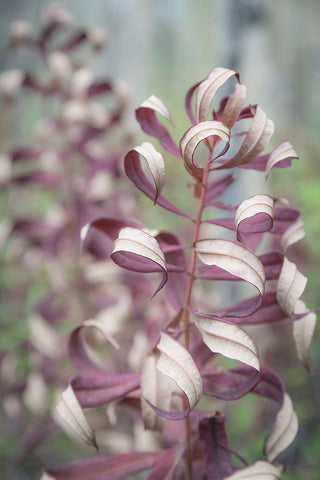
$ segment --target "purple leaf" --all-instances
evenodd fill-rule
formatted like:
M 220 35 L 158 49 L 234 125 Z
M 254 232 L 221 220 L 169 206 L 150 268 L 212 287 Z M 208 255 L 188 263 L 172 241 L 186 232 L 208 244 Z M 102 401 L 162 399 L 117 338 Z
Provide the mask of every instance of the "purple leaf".
M 235 400 L 244 396 L 252 390 L 260 380 L 260 373 L 254 368 L 244 365 L 240 365 L 222 372 L 218 372 L 210 374 L 206 374 L 202 375 L 203 381 L 203 393 L 223 400 Z M 223 389 L 222 387 L 228 387 L 227 389 Z

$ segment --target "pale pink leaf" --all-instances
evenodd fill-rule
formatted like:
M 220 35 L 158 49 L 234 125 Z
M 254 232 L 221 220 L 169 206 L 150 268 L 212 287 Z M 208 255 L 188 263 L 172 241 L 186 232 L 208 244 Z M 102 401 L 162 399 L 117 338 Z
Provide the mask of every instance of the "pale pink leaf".
M 309 350 L 316 324 L 317 319 L 315 312 L 309 312 L 304 302 L 300 300 L 298 300 L 295 306 L 294 311 L 295 314 L 307 313 L 306 316 L 300 319 L 293 322 L 293 336 L 298 356 L 298 357 L 307 369 L 309 369 Z
M 156 204 L 157 199 L 164 187 L 166 177 L 164 160 L 162 156 L 154 147 L 151 143 L 145 142 L 140 146 L 136 146 L 131 152 L 137 152 L 138 156 L 142 156 L 146 161 L 151 174 L 155 185 L 156 193 L 154 200 Z M 134 161 L 139 161 L 135 156 L 131 155 L 130 157 L 125 157 L 131 159 Z
M 61 398 L 56 407 L 56 412 L 58 415 L 57 419 L 61 427 L 68 433 L 83 442 L 98 449 L 94 433 L 85 416 L 71 385 L 69 385 L 65 391 L 61 394 Z
M 172 379 L 184 393 L 189 401 L 190 409 L 194 408 L 201 396 L 202 392 L 202 381 L 200 373 L 191 355 L 185 347 L 165 333 L 161 332 L 161 337 L 157 347 L 160 353 L 160 356 L 156 367 L 165 375 L 166 375 Z
M 229 129 L 220 122 L 210 120 L 201 122 L 189 128 L 180 140 L 180 150 L 187 170 L 196 178 L 201 179 L 202 177 L 203 168 L 193 162 L 193 157 L 196 149 L 201 141 L 212 136 L 218 136 L 222 140 L 229 143 L 230 135 Z
M 221 165 L 214 169 L 218 169 L 231 168 L 247 164 L 263 151 L 268 144 L 274 132 L 274 124 L 266 115 L 260 107 L 257 107 L 256 111 L 249 129 L 238 151 L 231 159 L 227 160 Z
M 259 358 L 257 349 L 252 339 L 244 330 L 237 326 L 227 322 L 214 319 L 202 318 L 197 318 L 196 323 L 202 336 L 203 341 L 213 353 L 219 353 L 225 356 L 239 361 L 259 370 L 260 368 Z
M 202 262 L 208 265 L 214 265 L 254 285 L 262 295 L 264 293 L 265 275 L 263 264 L 261 262 L 251 251 L 242 246 L 227 240 L 214 239 L 212 240 L 202 240 L 198 242 L 196 248 L 199 257 Z
M 164 410 L 169 410 L 171 401 L 172 382 L 174 383 L 168 376 L 163 374 L 157 367 L 157 365 L 159 358 L 159 351 L 146 357 L 142 368 L 141 377 L 141 406 L 145 429 L 148 429 L 161 432 L 166 424 L 165 418 L 157 414 L 155 410 L 149 406 L 149 404 L 143 399 L 145 398 L 154 406 Z
M 170 113 L 167 108 L 163 101 L 155 95 L 150 95 L 146 100 L 141 103 L 140 107 L 147 108 L 151 109 L 159 113 L 166 118 L 167 118 L 168 121 L 172 123 L 172 119 Z
M 241 240 L 241 230 L 242 222 L 250 222 L 247 229 L 246 228 L 245 233 L 256 233 L 271 230 L 273 223 L 273 217 L 274 213 L 273 208 L 274 201 L 272 197 L 268 195 L 255 195 L 243 201 L 239 206 L 235 214 L 235 225 L 236 227 L 238 240 Z
M 274 427 L 266 439 L 264 447 L 264 453 L 266 454 L 268 461 L 272 462 L 276 457 L 290 445 L 296 436 L 298 429 L 298 421 L 297 416 L 293 409 L 292 402 L 288 394 L 285 393 L 282 405 L 277 415 Z
M 282 236 L 281 241 L 281 249 L 285 252 L 288 248 L 290 246 L 302 239 L 305 236 L 304 225 L 303 221 L 299 218 L 291 225 L 290 225 Z
M 299 158 L 296 153 L 291 144 L 287 140 L 278 145 L 271 153 L 267 162 L 266 167 L 266 176 L 268 177 L 272 169 L 276 166 L 282 162 L 286 164 L 293 159 Z
M 294 263 L 289 261 L 285 256 L 282 268 L 279 278 L 277 288 L 277 299 L 280 306 L 282 310 L 286 313 L 290 315 L 294 312 L 295 306 L 298 300 L 302 294 L 305 288 L 307 282 L 307 278 L 299 271 Z
M 234 92 L 228 98 L 225 106 L 219 119 L 225 126 L 231 129 L 234 124 L 238 118 L 241 112 L 244 101 L 245 101 L 247 89 L 245 85 L 240 84 L 236 84 Z
M 257 461 L 257 462 L 243 469 L 238 470 L 224 480 L 248 480 L 249 478 L 253 480 L 281 480 L 281 472 L 283 471 L 283 467 L 280 465 L 274 465 L 265 461 Z
M 210 110 L 210 106 L 217 92 L 222 85 L 230 78 L 237 73 L 233 71 L 222 67 L 216 67 L 211 71 L 206 79 L 199 84 L 197 92 L 196 105 L 196 117 L 199 122 L 206 121 Z

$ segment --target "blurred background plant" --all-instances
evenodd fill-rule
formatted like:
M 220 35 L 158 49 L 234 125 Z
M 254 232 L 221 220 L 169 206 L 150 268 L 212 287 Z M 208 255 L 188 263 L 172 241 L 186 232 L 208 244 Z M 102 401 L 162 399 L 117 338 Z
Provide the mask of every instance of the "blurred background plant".
M 2 216 L 3 262 L 1 281 L 3 299 L 1 308 L 2 324 L 6 331 L 1 343 L 3 382 L 9 381 L 9 397 L 3 404 L 11 419 L 1 440 L 2 455 L 7 459 L 15 449 L 17 441 L 31 421 L 20 412 L 22 395 L 31 372 L 41 369 L 44 359 L 40 340 L 33 339 L 36 354 L 28 354 L 29 323 L 44 315 L 50 326 L 57 324 L 62 336 L 70 332 L 77 322 L 97 315 L 97 303 L 83 305 L 66 288 L 66 271 L 68 288 L 83 290 L 86 286 L 69 280 L 79 278 L 74 273 L 87 259 L 74 261 L 79 246 L 68 247 L 65 228 L 67 224 L 69 238 L 79 238 L 79 228 L 93 215 L 110 212 L 130 214 L 131 194 L 124 205 L 114 197 L 110 206 L 106 198 L 90 198 L 90 182 L 96 182 L 94 191 L 105 192 L 113 188 L 121 155 L 132 145 L 131 134 L 134 128 L 133 108 L 152 93 L 166 99 L 178 127 L 182 129 L 186 126 L 180 112 L 185 92 L 192 82 L 204 77 L 214 64 L 239 70 L 252 100 L 257 100 L 276 124 L 277 139 L 289 138 L 301 158 L 289 170 L 279 171 L 273 178 L 274 193 L 288 198 L 292 206 L 300 208 L 305 223 L 306 239 L 294 249 L 299 268 L 309 277 L 306 301 L 311 306 L 319 305 L 319 267 L 320 253 L 317 243 L 320 227 L 315 207 L 319 202 L 319 169 L 316 162 L 318 154 L 320 37 L 318 22 L 320 6 L 316 0 L 301 2 L 297 0 L 225 0 L 194 2 L 187 0 L 160 0 L 96 1 L 70 0 L 64 2 L 76 16 L 76 23 L 70 12 L 43 1 L 31 0 L 27 2 L 1 2 L 2 20 L 1 34 L 3 46 L 10 35 L 10 48 L 2 51 L 2 70 L 12 72 L 1 77 L 2 102 L 1 147 Z M 292 451 L 290 478 L 316 479 L 320 468 L 317 462 L 319 443 L 319 368 L 320 348 L 317 335 L 311 348 L 311 377 L 306 373 L 296 359 L 291 343 L 282 344 L 282 338 L 290 338 L 284 325 L 282 335 L 277 336 L 281 348 L 270 349 L 270 362 L 278 365 L 300 419 L 300 433 Z M 59 434 L 32 456 L 26 457 L 15 478 L 33 478 L 42 464 L 72 459 L 72 442 Z M 243 445 L 243 432 L 247 432 L 246 453 L 250 459 L 261 449 L 250 412 L 260 408 L 255 400 L 245 398 L 231 413 L 230 432 L 238 445 Z M 123 140 L 115 109 L 123 107 L 123 91 L 104 79 L 106 71 L 125 80 L 133 92 L 125 113 L 127 124 Z M 91 47 L 101 48 L 104 36 L 101 30 L 76 28 L 78 20 L 80 24 L 99 25 L 108 31 L 110 45 L 99 56 L 91 55 Z M 255 179 L 241 186 L 247 197 L 254 193 Z M 146 211 L 147 201 L 139 200 L 149 225 L 153 225 L 153 214 Z M 35 33 L 28 23 L 39 26 L 42 6 L 46 8 L 40 33 Z M 111 134 L 108 138 L 107 157 L 100 141 L 108 129 Z M 53 288 L 54 294 L 63 292 L 64 306 L 49 294 Z M 172 191 L 178 202 L 184 202 L 179 189 L 175 187 Z M 39 44 L 40 35 L 47 37 L 48 50 Z M 173 167 L 168 176 L 173 187 L 176 179 Z M 61 25 L 50 33 L 49 21 Z M 12 102 L 20 88 L 29 93 L 20 95 Z M 103 87 L 110 101 L 102 102 Z M 16 23 L 7 27 L 19 17 L 27 22 Z M 33 404 L 25 394 L 23 404 Z M 9 242 L 8 235 L 13 226 L 15 231 Z M 49 228 L 44 239 L 43 225 Z M 166 226 L 164 217 L 156 220 Z

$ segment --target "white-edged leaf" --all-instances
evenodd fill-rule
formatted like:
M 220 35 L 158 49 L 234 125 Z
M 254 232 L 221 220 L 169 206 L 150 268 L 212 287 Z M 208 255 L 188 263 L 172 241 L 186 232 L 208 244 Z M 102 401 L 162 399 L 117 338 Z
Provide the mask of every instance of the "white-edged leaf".
M 310 346 L 313 336 L 317 320 L 315 312 L 310 312 L 306 314 L 306 316 L 293 322 L 293 336 L 298 356 L 298 357 L 307 369 L 309 369 L 309 352 Z M 307 312 L 308 310 L 305 304 L 302 300 L 298 300 L 295 306 L 294 311 L 295 314 L 301 314 Z
M 236 72 L 222 67 L 216 67 L 211 71 L 206 79 L 200 83 L 197 91 L 196 104 L 196 116 L 197 120 L 201 122 L 207 120 L 208 115 L 210 110 L 210 106 L 218 90 L 228 79 L 236 74 Z
M 74 392 L 70 384 L 65 391 L 62 392 L 60 400 L 55 409 L 56 414 L 55 417 L 61 427 L 71 436 L 91 446 L 97 447 L 94 431 L 89 424 L 86 418 Z
M 166 419 L 162 416 L 158 415 L 154 409 L 150 407 L 144 399 L 145 398 L 152 404 L 157 407 L 164 410 L 169 410 L 171 401 L 171 395 L 173 388 L 173 381 L 168 376 L 163 374 L 157 367 L 157 365 L 159 358 L 159 352 L 146 357 L 142 367 L 141 378 L 141 398 L 141 406 L 143 419 L 145 428 L 152 430 L 161 432 L 166 424 Z
M 222 140 L 229 143 L 230 136 L 230 132 L 228 128 L 220 122 L 207 120 L 209 121 L 203 121 L 189 128 L 180 140 L 180 149 L 187 170 L 195 176 L 201 179 L 203 168 L 194 164 L 193 160 L 194 152 L 201 141 L 211 136 L 218 136 Z
M 238 118 L 241 112 L 242 107 L 244 103 L 246 96 L 247 89 L 245 85 L 241 84 L 236 84 L 234 92 L 229 96 L 220 118 L 219 119 L 225 126 L 231 129 L 234 124 Z
M 230 323 L 214 319 L 202 318 L 197 318 L 196 323 L 202 336 L 204 342 L 212 352 L 221 354 L 225 356 L 239 361 L 253 367 L 258 370 L 260 369 L 260 365 L 257 348 L 250 336 L 245 331 L 239 327 Z
M 276 420 L 272 430 L 265 441 L 264 452 L 267 457 L 268 461 L 272 462 L 274 459 L 292 443 L 298 431 L 298 421 L 297 416 L 293 409 L 292 402 L 288 394 L 285 392 L 283 403 L 276 417 Z
M 140 107 L 149 108 L 159 113 L 166 118 L 167 118 L 168 121 L 172 123 L 172 119 L 170 113 L 167 108 L 163 101 L 155 95 L 150 95 L 146 100 L 141 103 Z
M 281 480 L 281 473 L 283 469 L 282 465 L 274 465 L 265 461 L 258 461 L 253 464 L 243 469 L 242 469 L 235 472 L 224 480 L 248 480 L 249 478 L 253 480 Z
M 236 229 L 238 230 L 240 223 L 244 220 L 252 217 L 258 214 L 263 213 L 267 215 L 273 220 L 274 211 L 273 210 L 274 201 L 272 197 L 268 195 L 259 194 L 251 197 L 243 201 L 239 206 L 235 214 L 235 221 Z
M 270 156 L 266 165 L 266 177 L 268 177 L 271 171 L 276 164 L 286 159 L 289 159 L 298 158 L 297 154 L 290 143 L 290 142 L 286 141 L 284 142 L 283 142 L 274 149 L 270 155 Z
M 160 353 L 160 356 L 156 367 L 165 375 L 171 378 L 186 395 L 191 409 L 196 405 L 200 398 L 202 393 L 202 379 L 199 371 L 189 351 L 178 342 L 165 333 L 161 332 L 161 337 L 157 347 Z
M 298 300 L 302 294 L 305 288 L 307 282 L 307 278 L 299 271 L 294 263 L 290 261 L 285 257 L 279 278 L 277 288 L 277 292 L 276 294 L 278 302 L 282 310 L 286 313 L 290 315 L 294 312 L 295 306 Z
M 83 322 L 82 326 L 85 327 L 92 327 L 99 331 L 101 333 L 105 340 L 106 340 L 111 343 L 114 347 L 115 349 L 119 349 L 120 347 L 118 343 L 112 336 L 108 327 L 108 324 L 104 323 L 102 319 L 98 319 L 91 319 L 84 322 Z
M 281 241 L 281 249 L 285 252 L 288 248 L 290 246 L 302 239 L 305 236 L 304 225 L 303 221 L 299 217 L 285 232 L 282 236 Z
M 258 258 L 249 250 L 242 246 L 228 240 L 212 239 L 214 240 L 200 240 L 197 244 L 196 248 L 199 257 L 202 262 L 208 265 L 214 265 L 234 275 L 235 275 L 252 284 L 258 289 L 262 295 L 264 292 L 265 276 L 264 267 Z
M 165 185 L 166 178 L 165 165 L 164 160 L 161 154 L 156 150 L 152 144 L 148 142 L 144 142 L 139 146 L 134 147 L 132 151 L 135 151 L 145 159 L 155 184 L 156 192 L 156 198 L 159 196 Z

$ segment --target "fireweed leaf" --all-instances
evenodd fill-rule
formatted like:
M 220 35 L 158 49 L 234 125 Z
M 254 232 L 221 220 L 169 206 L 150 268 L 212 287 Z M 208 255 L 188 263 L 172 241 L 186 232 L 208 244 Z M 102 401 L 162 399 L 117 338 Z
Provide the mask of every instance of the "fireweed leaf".
M 261 379 L 260 372 L 254 368 L 246 365 L 239 365 L 225 371 L 219 371 L 212 373 L 206 373 L 202 375 L 203 381 L 203 394 L 211 396 L 223 400 L 236 400 L 251 392 Z
M 234 92 L 227 99 L 224 107 L 221 114 L 218 118 L 224 125 L 231 129 L 234 124 L 237 120 L 241 112 L 244 101 L 245 101 L 247 89 L 245 85 L 240 84 L 236 84 Z
M 226 160 L 223 164 L 214 168 L 216 170 L 235 167 L 247 164 L 264 150 L 268 144 L 273 134 L 274 128 L 274 124 L 266 115 L 260 107 L 257 108 L 250 127 L 238 151 L 230 160 Z
M 265 275 L 263 266 L 259 259 L 249 250 L 242 246 L 227 240 L 200 240 L 197 244 L 196 248 L 199 257 L 202 262 L 208 265 L 215 265 L 232 274 L 237 276 L 253 285 L 257 288 L 262 296 L 264 292 Z
M 206 467 L 207 480 L 222 480 L 233 471 L 230 454 L 228 450 L 228 440 L 225 428 L 225 417 L 221 415 L 209 418 L 203 418 L 199 424 L 199 436 L 202 454 Z
M 277 299 L 279 304 L 283 311 L 290 315 L 294 312 L 295 306 L 298 300 L 302 294 L 305 288 L 307 282 L 307 278 L 298 270 L 295 264 L 291 262 L 285 257 L 282 268 L 279 278 L 277 288 Z
M 164 410 L 169 410 L 171 401 L 172 380 L 168 376 L 163 374 L 157 367 L 157 363 L 160 355 L 156 353 L 146 357 L 143 366 L 141 374 L 141 402 L 142 416 L 144 421 L 144 425 L 146 429 L 158 431 L 162 431 L 166 423 L 164 418 L 156 413 L 154 409 L 152 409 L 144 399 L 145 397 L 153 405 Z
M 249 335 L 239 327 L 230 323 L 218 320 L 203 318 L 197 318 L 196 323 L 199 329 L 205 344 L 209 347 L 212 352 L 221 354 L 225 356 L 239 361 L 253 367 L 258 370 L 260 369 L 260 365 L 257 348 Z
M 298 356 L 298 357 L 308 370 L 310 361 L 309 356 L 309 350 L 316 324 L 317 319 L 315 312 L 309 312 L 304 302 L 298 299 L 295 306 L 294 311 L 295 314 L 307 313 L 304 318 L 297 320 L 293 322 L 293 336 Z
M 140 160 L 139 155 L 141 155 L 146 161 L 154 182 L 155 186 L 155 195 L 154 202 L 156 203 L 159 196 L 164 187 L 165 183 L 165 167 L 164 160 L 161 154 L 157 152 L 153 145 L 145 141 L 142 145 L 138 146 L 133 149 L 126 155 L 125 160 L 125 165 L 126 171 L 135 170 L 135 175 L 141 175 L 142 171 L 140 167 Z M 131 169 L 128 168 L 128 162 L 131 162 Z M 137 164 L 139 165 L 138 170 L 135 168 Z M 142 181 L 145 178 L 141 178 Z
M 217 136 L 221 140 L 227 143 L 227 148 L 230 137 L 229 129 L 219 122 L 215 121 L 203 121 L 189 128 L 180 140 L 180 148 L 186 169 L 195 179 L 202 180 L 203 168 L 195 164 L 193 160 L 194 154 L 197 147 L 201 141 L 212 136 Z
M 296 153 L 291 144 L 287 141 L 286 141 L 279 144 L 271 153 L 268 159 L 266 166 L 266 177 L 268 177 L 271 171 L 275 166 L 279 167 L 280 166 L 288 166 L 291 162 L 292 159 L 297 159 L 298 157 Z
M 285 252 L 289 247 L 300 240 L 305 237 L 304 224 L 303 222 L 299 217 L 295 222 L 290 225 L 282 236 L 280 246 L 281 244 L 281 249 Z
M 155 112 L 159 113 L 172 123 L 171 117 L 167 108 L 163 102 L 159 98 L 152 94 L 148 99 L 143 102 L 136 110 L 136 118 L 140 126 L 144 133 L 158 139 L 162 147 L 170 153 L 176 156 L 180 157 L 180 150 L 171 137 L 168 131 L 156 118 Z
M 60 426 L 65 429 L 67 433 L 71 434 L 83 442 L 98 449 L 94 432 L 87 420 L 71 386 L 69 385 L 65 391 L 61 394 L 61 398 L 56 407 L 56 412 L 58 415 Z
M 282 405 L 277 415 L 274 426 L 267 438 L 264 447 L 264 451 L 269 461 L 271 462 L 284 450 L 290 445 L 296 436 L 298 429 L 298 420 L 292 406 L 292 402 L 288 394 L 285 393 Z
M 248 480 L 248 478 L 255 480 L 281 480 L 281 473 L 284 468 L 280 465 L 273 465 L 267 462 L 263 461 L 258 461 L 250 466 L 240 470 L 238 470 L 231 475 L 225 478 L 225 480 Z
M 161 337 L 157 347 L 160 353 L 160 356 L 156 367 L 165 375 L 172 379 L 184 393 L 186 396 L 189 404 L 189 408 L 193 409 L 201 397 L 202 391 L 202 381 L 200 373 L 195 363 L 188 350 L 175 340 L 165 333 L 161 332 Z
M 199 84 L 197 92 L 196 103 L 196 117 L 199 123 L 207 120 L 210 110 L 210 106 L 217 92 L 222 85 L 230 78 L 235 75 L 238 75 L 234 71 L 220 67 L 216 67 L 211 71 L 206 79 Z
M 94 457 L 60 466 L 47 468 L 45 470 L 45 474 L 56 480 L 125 480 L 135 473 L 153 468 L 156 463 L 164 453 L 163 451 L 157 451 L 155 452 L 137 452 L 125 454 L 113 455 L 105 457 Z
M 273 204 L 274 202 L 272 197 L 268 195 L 256 195 L 246 200 L 243 201 L 238 208 L 235 214 L 235 224 L 237 232 L 237 239 L 242 240 L 242 234 L 265 232 L 271 230 L 273 225 Z
M 142 230 L 126 227 L 119 232 L 119 236 L 115 241 L 111 257 L 115 263 L 123 268 L 137 272 L 157 272 L 162 271 L 163 275 L 162 279 L 155 293 L 156 294 L 165 284 L 168 278 L 165 259 L 164 255 L 157 241 L 154 237 Z

